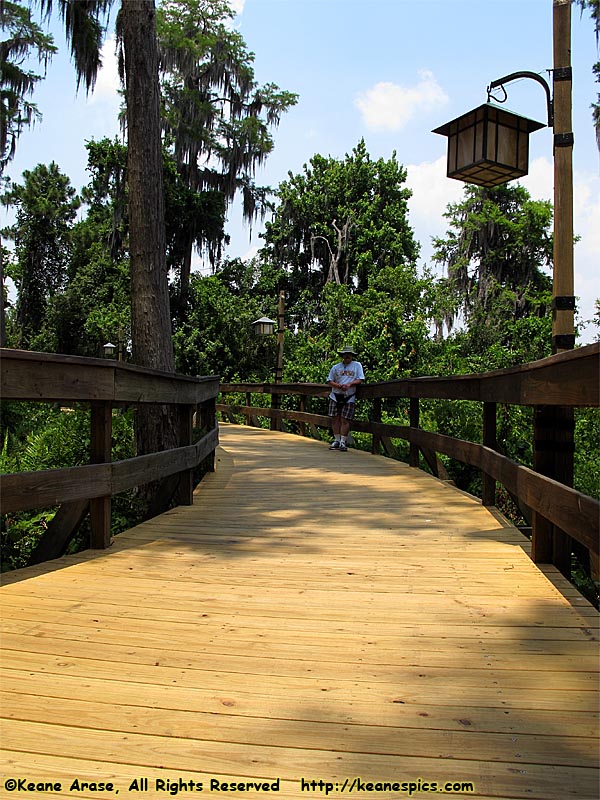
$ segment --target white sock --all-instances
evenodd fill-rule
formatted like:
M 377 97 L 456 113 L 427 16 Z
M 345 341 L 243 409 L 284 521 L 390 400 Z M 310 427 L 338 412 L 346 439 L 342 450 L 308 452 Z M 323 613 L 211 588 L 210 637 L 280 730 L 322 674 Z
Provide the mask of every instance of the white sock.
M 341 435 L 340 440 L 342 443 L 346 443 L 346 436 L 342 436 Z
M 335 441 L 341 441 L 341 435 L 339 434 L 335 434 Z

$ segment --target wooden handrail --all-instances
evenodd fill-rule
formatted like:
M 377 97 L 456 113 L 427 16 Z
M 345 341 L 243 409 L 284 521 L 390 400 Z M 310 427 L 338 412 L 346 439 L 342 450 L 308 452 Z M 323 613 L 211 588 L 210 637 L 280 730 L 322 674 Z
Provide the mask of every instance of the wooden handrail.
M 537 562 L 553 561 L 565 572 L 570 568 L 570 551 L 562 547 L 562 556 L 552 556 L 558 549 L 555 542 L 561 537 L 570 536 L 591 552 L 597 560 L 599 547 L 600 503 L 550 475 L 520 465 L 497 452 L 495 445 L 495 416 L 497 403 L 535 407 L 536 411 L 555 408 L 557 414 L 566 410 L 566 418 L 561 419 L 555 439 L 542 441 L 539 432 L 534 434 L 534 452 L 553 450 L 569 449 L 560 439 L 564 422 L 575 407 L 598 407 L 600 403 L 600 344 L 597 343 L 517 367 L 480 374 L 449 377 L 423 377 L 360 385 L 357 394 L 358 399 L 373 399 L 376 419 L 368 421 L 353 420 L 353 430 L 372 434 L 374 452 L 379 452 L 380 443 L 392 450 L 391 438 L 402 438 L 411 444 L 411 466 L 417 466 L 419 450 L 425 455 L 434 474 L 438 474 L 437 452 L 481 469 L 484 479 L 484 504 L 495 505 L 495 481 L 502 483 L 524 507 L 534 513 L 533 556 Z M 482 445 L 423 430 L 418 425 L 418 403 L 420 399 L 468 400 L 484 403 L 486 428 Z M 301 411 L 218 403 L 217 411 L 228 414 L 241 414 L 249 421 L 259 416 L 268 417 L 279 425 L 285 420 L 321 427 L 332 427 L 328 416 Z M 326 384 L 269 384 L 223 383 L 220 393 L 271 394 L 298 396 L 304 402 L 307 397 L 326 397 L 331 390 Z M 417 424 L 397 425 L 382 423 L 380 417 L 381 401 L 386 398 L 411 400 L 411 421 L 416 418 Z M 542 526 L 535 523 L 539 517 L 553 526 L 542 533 Z M 551 537 L 554 542 L 544 542 L 542 537 Z
M 596 343 L 524 365 L 485 373 L 442 377 L 421 377 L 382 382 L 374 384 L 364 383 L 358 389 L 357 398 L 403 398 L 472 400 L 531 406 L 540 405 L 554 405 L 580 407 L 597 407 L 600 403 L 600 381 L 599 369 L 600 343 Z M 311 396 L 326 396 L 331 390 L 326 384 L 303 383 L 222 383 L 221 393 L 243 392 Z
M 53 527 L 33 558 L 33 563 L 58 555 L 74 532 L 88 506 L 91 511 L 92 547 L 107 547 L 110 541 L 110 501 L 113 494 L 175 474 L 180 476 L 177 499 L 180 504 L 191 504 L 193 471 L 204 461 L 208 470 L 214 469 L 214 452 L 218 444 L 218 430 L 215 405 L 219 389 L 219 376 L 191 377 L 100 359 L 5 349 L 0 349 L 0 393 L 2 400 L 76 403 L 89 403 L 91 408 L 91 452 L 89 465 L 0 476 L 0 513 L 6 513 L 61 505 Z M 116 462 L 111 462 L 112 409 L 121 406 L 137 406 L 142 404 L 173 405 L 179 409 L 179 447 Z M 191 419 L 198 412 L 203 419 L 204 436 L 192 444 Z
M 219 376 L 193 377 L 158 371 L 120 362 L 89 358 L 6 349 L 0 349 L 1 382 L 0 387 L 2 400 L 37 400 L 45 402 L 73 402 L 110 401 L 114 404 L 162 403 L 169 404 L 199 404 L 217 395 L 219 382 Z

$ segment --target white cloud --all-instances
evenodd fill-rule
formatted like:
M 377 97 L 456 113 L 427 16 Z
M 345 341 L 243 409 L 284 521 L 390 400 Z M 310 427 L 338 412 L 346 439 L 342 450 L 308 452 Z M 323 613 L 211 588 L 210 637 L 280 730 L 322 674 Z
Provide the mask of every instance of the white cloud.
M 585 251 L 589 256 L 596 258 L 596 264 L 600 263 L 600 226 L 598 222 L 600 218 L 600 179 L 597 175 L 576 172 L 574 176 L 574 222 L 575 234 L 580 236 L 581 240 L 577 247 Z
M 428 70 L 419 71 L 420 81 L 415 87 L 406 87 L 390 82 L 380 82 L 358 96 L 355 100 L 355 105 L 361 113 L 364 122 L 371 130 L 398 131 L 419 112 L 428 112 L 445 106 L 448 102 L 448 97 L 437 81 L 432 72 Z
M 433 162 L 423 162 L 419 165 L 407 165 L 407 184 L 414 194 L 409 202 L 410 211 L 421 223 L 425 223 L 437 229 L 446 225 L 443 215 L 448 204 L 456 202 L 462 197 L 464 183 L 446 178 L 446 157 L 442 156 Z
M 255 258 L 258 254 L 259 250 L 259 246 L 251 246 L 241 257 L 242 261 L 246 262 L 250 261 Z
M 553 164 L 547 157 L 541 157 L 530 162 L 528 175 L 520 179 L 520 183 L 526 188 L 534 200 L 548 200 L 553 202 L 554 184 Z
M 229 4 L 232 10 L 235 14 L 239 15 L 243 13 L 245 2 L 247 0 L 229 0 Z
M 120 82 L 118 72 L 118 62 L 116 54 L 116 38 L 113 33 L 104 43 L 101 49 L 101 56 L 102 66 L 98 74 L 93 93 L 90 98 L 90 102 L 94 102 L 117 99 L 120 86 Z
M 579 298 L 580 317 L 585 321 L 593 318 L 595 310 L 595 300 L 600 298 L 600 271 L 598 267 L 600 260 L 600 202 L 600 179 L 597 174 L 574 172 L 574 233 L 581 238 L 574 248 L 574 269 L 575 293 Z M 592 326 L 585 330 L 582 337 L 582 342 L 591 342 L 598 333 L 597 328 Z

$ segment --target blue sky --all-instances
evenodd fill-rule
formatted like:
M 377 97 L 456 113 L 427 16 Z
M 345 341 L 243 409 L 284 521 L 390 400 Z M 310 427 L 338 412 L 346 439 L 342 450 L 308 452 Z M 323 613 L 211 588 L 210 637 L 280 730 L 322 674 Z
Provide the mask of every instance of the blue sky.
M 298 173 L 315 153 L 342 159 L 363 137 L 372 158 L 389 158 L 394 150 L 408 172 L 407 185 L 413 190 L 409 218 L 421 247 L 421 264 L 429 263 L 432 236 L 442 236 L 447 228 L 443 214 L 447 204 L 462 198 L 462 183 L 445 178 L 445 140 L 430 130 L 486 101 L 486 87 L 492 80 L 515 71 L 528 70 L 550 77 L 545 71 L 552 68 L 552 0 L 246 0 L 235 0 L 236 26 L 255 55 L 255 77 L 260 83 L 273 82 L 300 95 L 298 104 L 285 115 L 275 134 L 275 150 L 256 176 L 257 183 L 276 187 L 289 172 Z M 16 157 L 6 172 L 18 183 L 23 170 L 55 160 L 77 189 L 87 183 L 85 140 L 116 135 L 118 102 L 114 42 L 109 39 L 104 49 L 104 66 L 93 95 L 77 94 L 74 73 L 57 24 L 52 26 L 60 51 L 33 97 L 43 115 L 42 122 L 20 136 Z M 600 296 L 600 161 L 589 109 L 598 91 L 590 69 L 598 57 L 592 20 L 573 6 L 572 27 L 575 231 L 581 238 L 575 248 L 575 288 L 583 321 L 593 316 L 594 299 Z M 553 199 L 552 132 L 545 128 L 531 136 L 530 174 L 521 181 L 536 199 Z M 528 80 L 508 85 L 507 109 L 546 122 L 545 95 L 538 83 Z M 247 257 L 261 245 L 259 224 L 251 232 L 241 224 L 239 210 L 234 205 L 230 214 L 231 245 L 226 255 Z M 579 341 L 591 342 L 597 331 L 588 325 Z

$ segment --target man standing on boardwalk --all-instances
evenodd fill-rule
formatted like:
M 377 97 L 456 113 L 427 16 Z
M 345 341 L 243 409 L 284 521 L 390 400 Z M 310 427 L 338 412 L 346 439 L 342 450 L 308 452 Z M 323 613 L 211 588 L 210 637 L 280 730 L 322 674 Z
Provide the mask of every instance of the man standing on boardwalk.
M 345 346 L 339 353 L 343 360 L 331 368 L 327 382 L 333 388 L 329 398 L 329 415 L 332 419 L 332 424 L 334 439 L 329 449 L 347 452 L 347 440 L 354 415 L 356 388 L 365 378 L 361 363 L 353 359 L 357 355 L 351 347 Z

